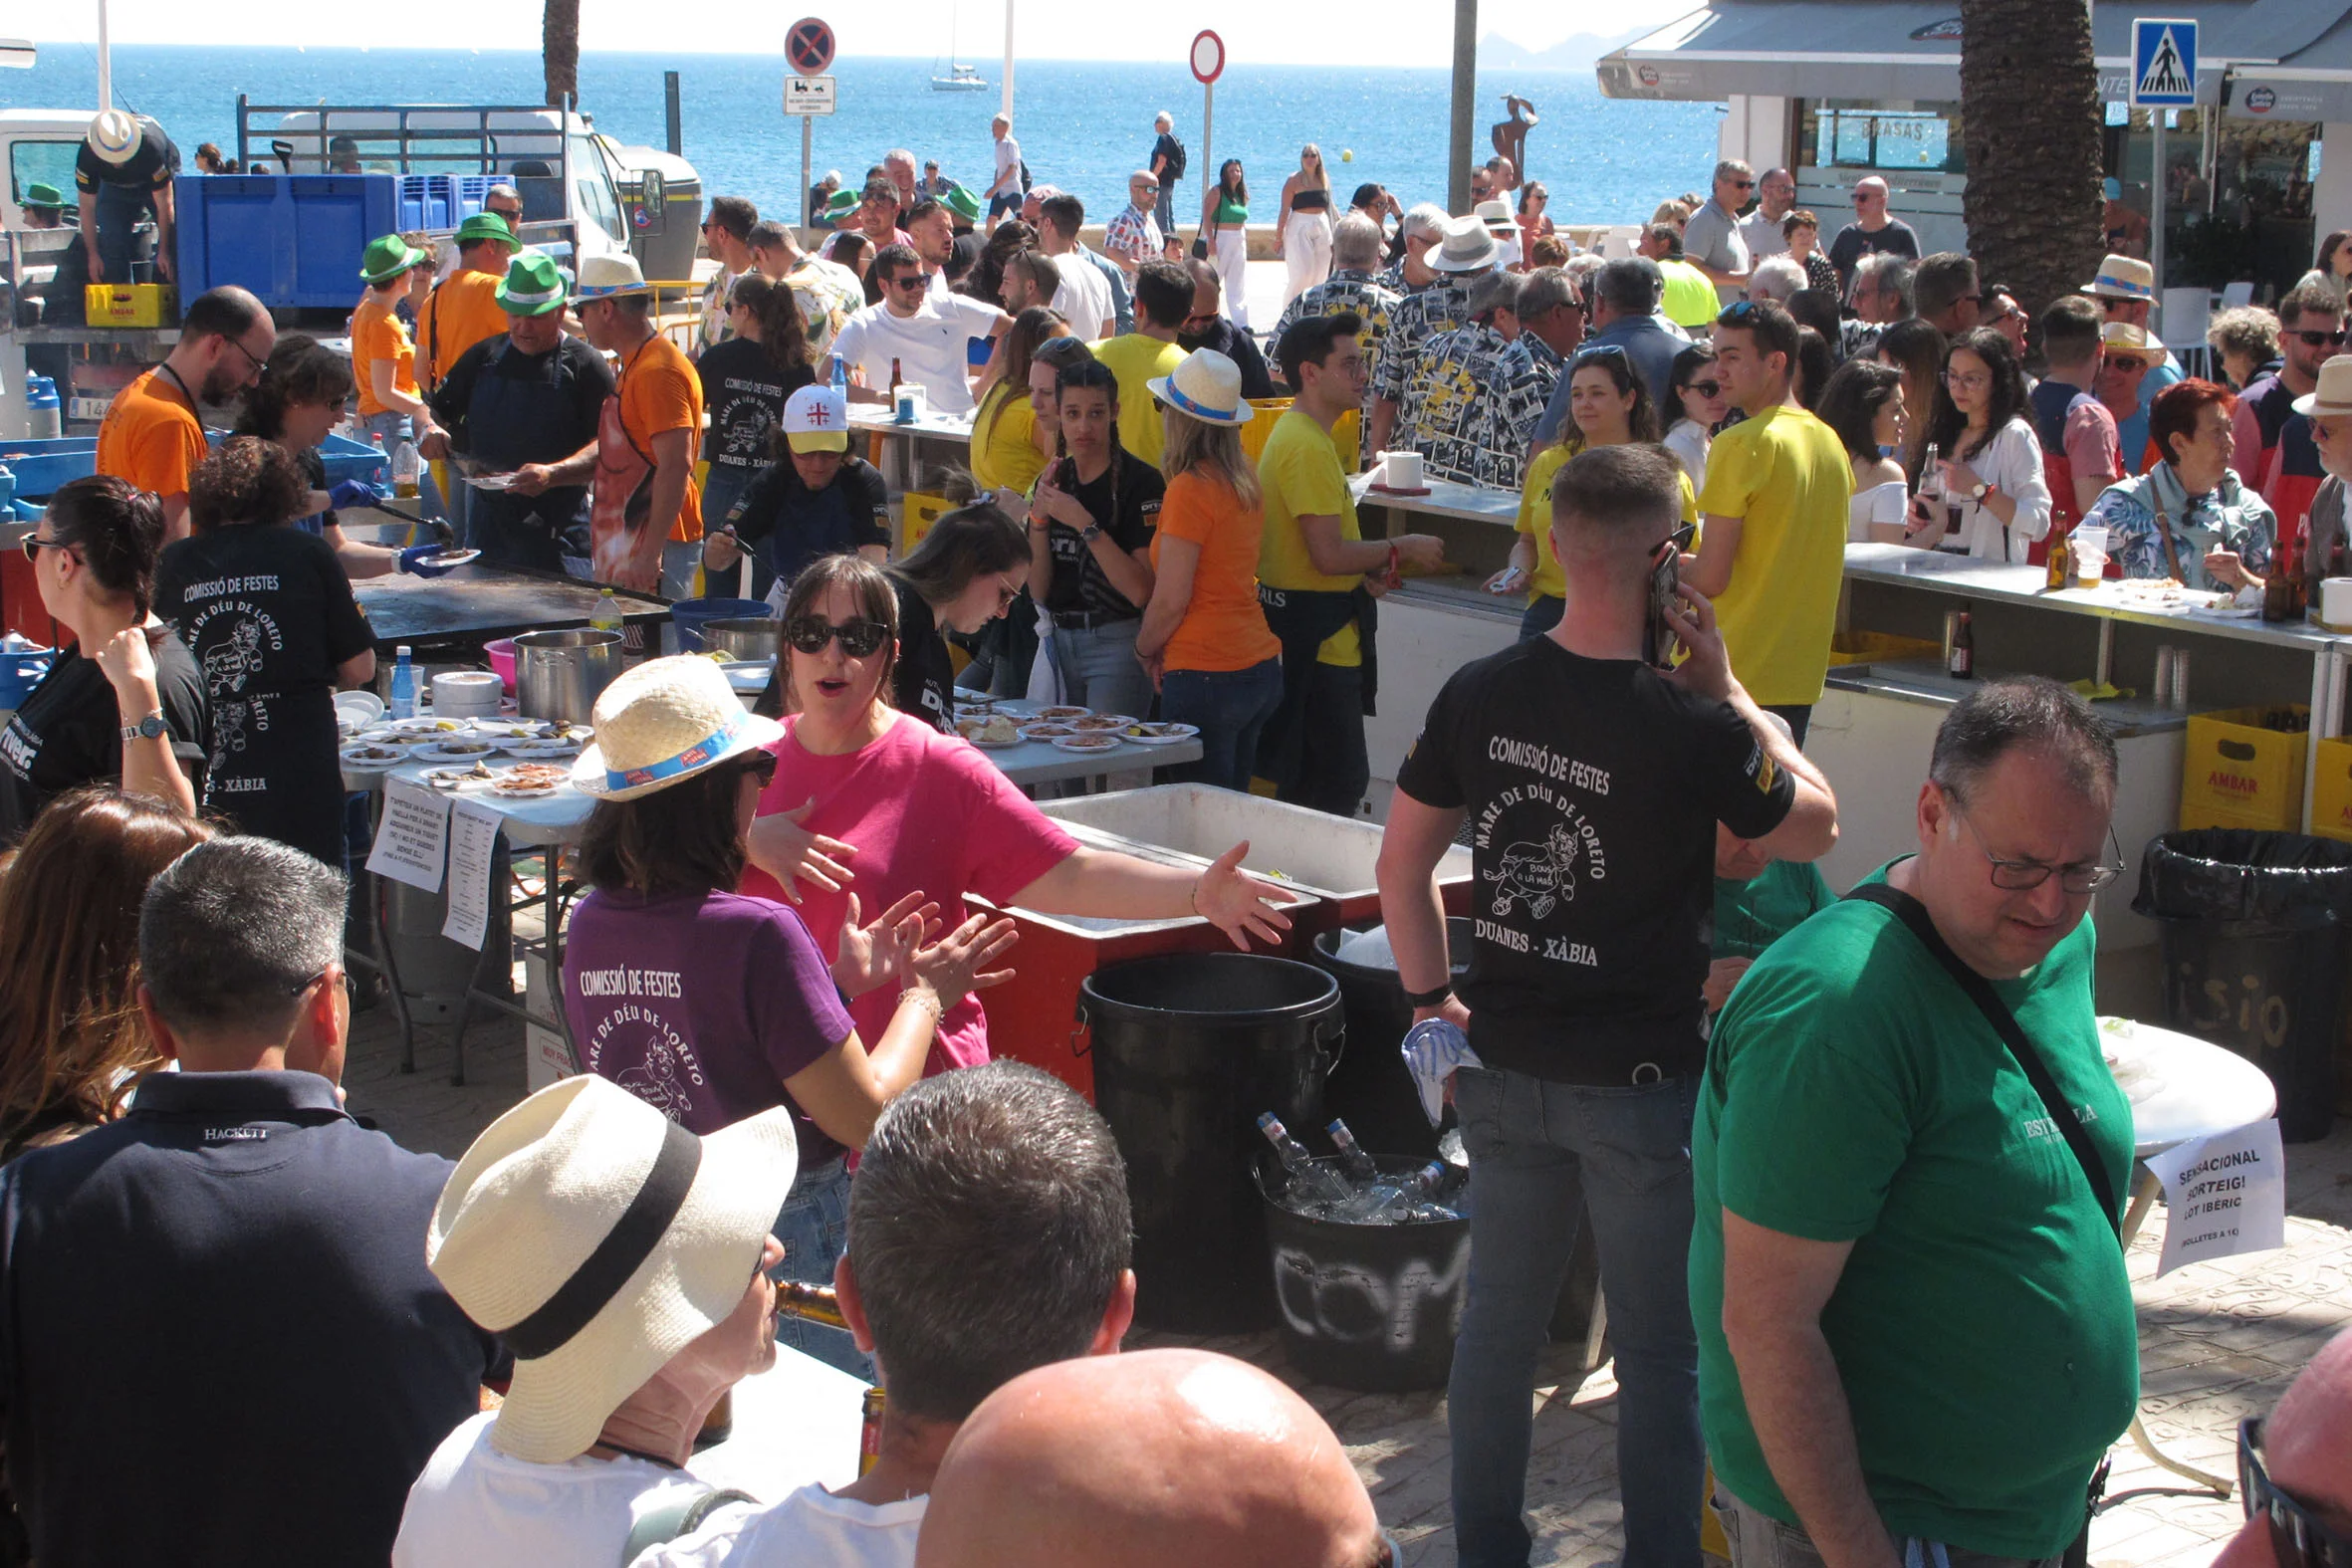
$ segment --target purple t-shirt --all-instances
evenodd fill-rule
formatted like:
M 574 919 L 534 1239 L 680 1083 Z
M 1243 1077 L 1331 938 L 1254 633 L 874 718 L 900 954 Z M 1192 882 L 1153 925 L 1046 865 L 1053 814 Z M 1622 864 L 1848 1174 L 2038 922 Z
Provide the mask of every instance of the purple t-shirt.
M 824 962 L 798 914 L 787 905 L 726 892 L 645 896 L 597 889 L 575 907 L 564 963 L 567 1016 L 584 1066 L 650 1103 L 699 1136 L 784 1104 L 794 1113 L 803 1169 L 832 1160 L 841 1147 L 818 1129 L 786 1092 L 783 1082 L 848 1037 L 853 1027 Z

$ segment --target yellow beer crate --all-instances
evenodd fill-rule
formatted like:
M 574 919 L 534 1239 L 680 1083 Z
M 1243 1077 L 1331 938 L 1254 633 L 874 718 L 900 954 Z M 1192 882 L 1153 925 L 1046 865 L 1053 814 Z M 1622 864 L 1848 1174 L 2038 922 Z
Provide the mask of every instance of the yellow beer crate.
M 157 328 L 177 319 L 176 288 L 167 284 L 101 284 L 86 285 L 86 313 L 89 326 L 96 328 Z
M 2190 716 L 2187 727 L 2180 817 L 2182 829 L 2220 826 L 2294 831 L 2300 824 L 2307 752 L 2307 706 L 2223 710 Z M 2289 731 L 2264 726 L 2286 715 L 2304 721 L 2306 729 Z

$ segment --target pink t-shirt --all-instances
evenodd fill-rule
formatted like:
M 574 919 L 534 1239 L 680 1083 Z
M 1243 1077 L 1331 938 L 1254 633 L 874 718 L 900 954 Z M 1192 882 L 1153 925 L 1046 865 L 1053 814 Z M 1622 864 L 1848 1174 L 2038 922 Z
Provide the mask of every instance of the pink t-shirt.
M 804 826 L 858 848 L 849 862 L 862 919 L 869 921 L 899 898 L 916 890 L 938 903 L 944 929 L 970 917 L 962 896 L 969 891 L 1001 905 L 1074 852 L 1077 841 L 1047 817 L 975 747 L 899 714 L 883 736 L 857 753 L 825 757 L 810 754 L 793 738 L 798 716 L 786 718 L 787 736 L 774 747 L 780 767 L 758 805 L 759 815 L 776 814 L 815 800 Z M 985 1015 L 977 996 L 968 996 L 944 1016 L 926 1070 L 932 1073 L 989 1060 Z M 821 954 L 835 955 L 847 897 L 803 884 L 800 910 Z M 898 1006 L 894 988 L 885 986 L 850 1003 L 850 1014 L 869 1049 Z M 769 874 L 754 867 L 745 873 L 741 893 L 780 900 L 784 892 Z

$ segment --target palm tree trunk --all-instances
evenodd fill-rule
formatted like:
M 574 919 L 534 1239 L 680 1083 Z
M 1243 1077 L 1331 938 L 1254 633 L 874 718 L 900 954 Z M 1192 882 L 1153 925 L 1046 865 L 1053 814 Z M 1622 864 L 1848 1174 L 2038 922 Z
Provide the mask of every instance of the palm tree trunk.
M 1981 278 L 2008 283 L 2035 317 L 2051 300 L 2079 290 L 2094 274 L 2104 246 L 2099 232 L 2102 117 L 2088 9 L 2083 0 L 1961 0 L 1963 134 L 1968 176 L 1964 214 Z
M 544 0 L 543 51 L 545 82 L 545 102 L 552 107 L 562 106 L 568 98 L 577 104 L 578 96 L 579 27 L 580 11 L 579 0 Z

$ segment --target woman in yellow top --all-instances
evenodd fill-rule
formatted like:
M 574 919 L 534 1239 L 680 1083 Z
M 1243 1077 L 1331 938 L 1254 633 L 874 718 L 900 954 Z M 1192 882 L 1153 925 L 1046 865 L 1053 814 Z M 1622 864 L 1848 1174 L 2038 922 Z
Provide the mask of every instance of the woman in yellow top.
M 1562 464 L 1587 449 L 1633 442 L 1656 443 L 1660 438 L 1658 414 L 1645 385 L 1623 348 L 1607 344 L 1578 352 L 1567 368 L 1571 425 L 1562 442 L 1538 455 L 1528 468 L 1509 566 L 1488 581 L 1487 590 L 1501 595 L 1525 589 L 1529 595 L 1520 628 L 1522 639 L 1542 635 L 1558 622 L 1564 608 L 1564 577 L 1550 544 L 1551 482 Z M 1697 500 L 1687 474 L 1681 476 L 1683 517 L 1686 523 L 1698 523 Z
M 1167 485 L 1150 551 L 1154 576 L 1135 650 L 1159 693 L 1162 720 L 1197 727 L 1204 754 L 1199 762 L 1171 770 L 1177 780 L 1248 790 L 1261 732 L 1282 703 L 1281 645 L 1270 629 L 1256 591 L 1264 523 L 1260 482 L 1242 449 L 1239 431 L 1252 417 L 1235 360 L 1205 347 L 1184 358 L 1170 375 L 1146 383 L 1161 408 L 1165 436 L 1161 464 Z
M 988 490 L 1012 489 L 1025 497 L 1045 467 L 1047 456 L 1034 439 L 1038 407 L 1032 396 L 1031 370 L 1037 349 L 1043 342 L 1070 336 L 1063 317 L 1047 307 L 1032 307 L 1020 313 L 1004 340 L 1004 374 L 982 399 L 973 420 L 972 467 L 973 477 Z
M 361 276 L 368 288 L 351 318 L 351 350 L 361 436 L 380 436 L 387 455 L 395 454 L 403 441 L 420 441 L 432 420 L 419 396 L 415 374 L 415 344 L 395 310 L 404 294 L 419 300 L 432 281 L 431 254 L 409 245 L 400 235 L 390 233 L 370 243 L 363 254 Z M 420 472 L 420 495 L 426 516 L 443 516 L 440 498 L 428 466 Z

